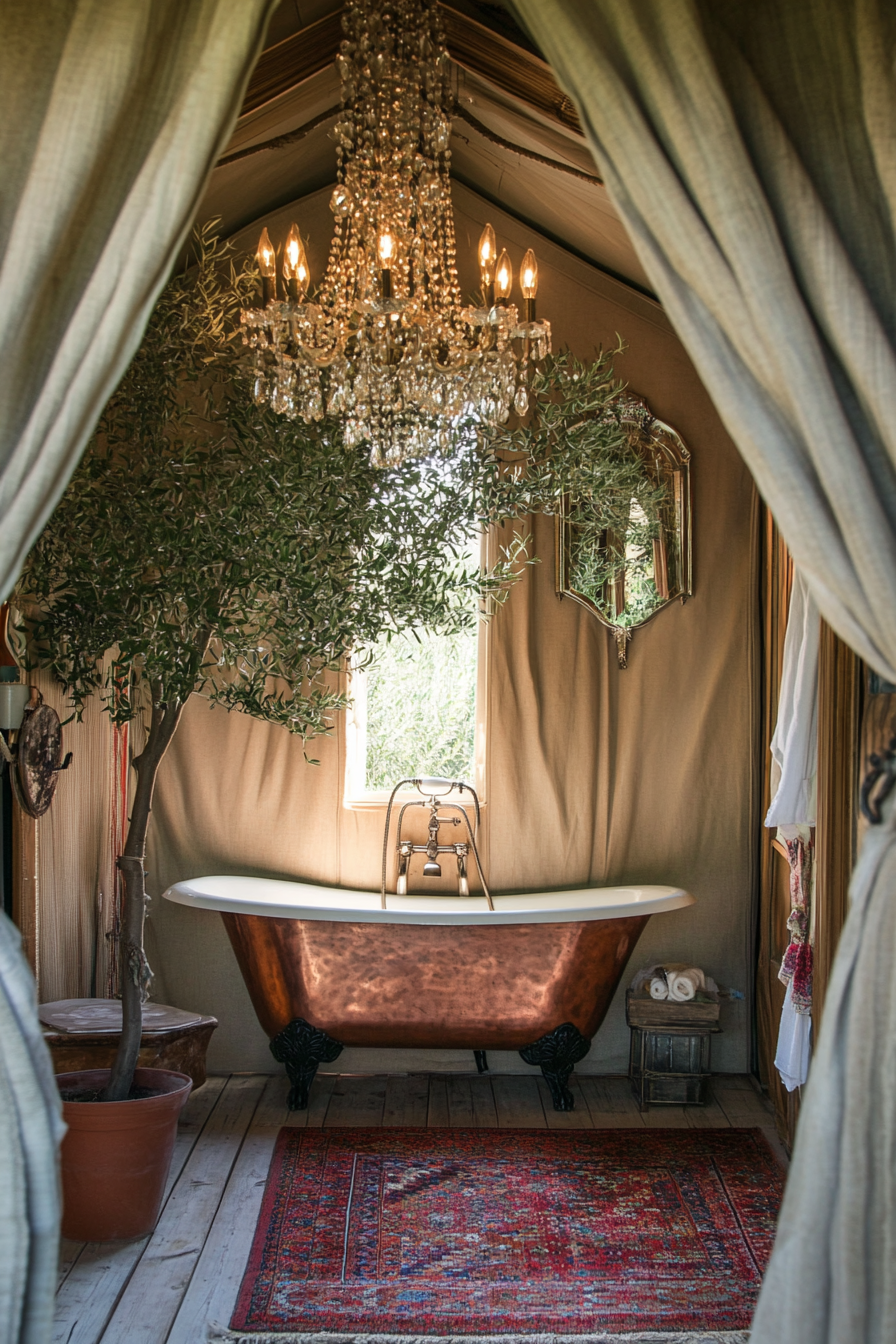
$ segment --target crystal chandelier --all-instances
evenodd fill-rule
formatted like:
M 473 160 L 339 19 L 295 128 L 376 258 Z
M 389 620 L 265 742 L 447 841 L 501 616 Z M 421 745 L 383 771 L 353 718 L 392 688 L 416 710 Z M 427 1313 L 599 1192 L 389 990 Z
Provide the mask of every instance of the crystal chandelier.
M 338 181 L 331 200 L 335 231 L 326 272 L 317 292 L 309 298 L 309 270 L 299 228 L 293 223 L 282 251 L 279 288 L 276 251 L 264 229 L 257 254 L 263 284 L 260 305 L 242 312 L 243 340 L 255 351 L 255 398 L 281 414 L 311 422 L 327 413 L 343 419 L 345 440 L 350 447 L 366 440 L 374 463 L 383 466 L 451 447 L 459 425 L 474 419 L 491 425 L 526 412 L 532 365 L 551 351 L 550 324 L 536 319 L 537 263 L 530 248 L 521 262 L 520 283 L 525 302 L 524 319 L 510 300 L 513 273 L 506 249 L 498 257 L 494 230 L 487 224 L 478 245 L 482 290 L 480 304 L 463 305 L 458 281 L 449 173 L 451 131 L 449 65 L 436 5 L 425 0 L 350 0 L 343 18 L 344 37 L 337 60 L 342 82 L 342 110 L 336 128 Z

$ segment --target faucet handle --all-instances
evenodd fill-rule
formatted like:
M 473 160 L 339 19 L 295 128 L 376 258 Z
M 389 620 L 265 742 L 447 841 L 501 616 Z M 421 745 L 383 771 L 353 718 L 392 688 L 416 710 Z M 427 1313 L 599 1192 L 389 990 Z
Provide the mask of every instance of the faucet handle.
M 469 883 L 467 873 L 467 865 L 466 858 L 468 851 L 468 847 L 466 843 L 459 843 L 454 846 L 457 858 L 458 896 L 463 897 L 470 896 Z
M 457 787 L 457 783 L 446 778 L 438 777 L 424 777 L 413 780 L 415 785 L 421 793 L 431 796 L 450 793 Z

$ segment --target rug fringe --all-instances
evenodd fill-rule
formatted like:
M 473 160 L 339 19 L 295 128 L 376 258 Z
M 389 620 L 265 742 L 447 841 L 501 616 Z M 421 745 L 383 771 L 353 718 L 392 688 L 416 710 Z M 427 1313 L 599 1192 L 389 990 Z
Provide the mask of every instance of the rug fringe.
M 544 1334 L 467 1335 L 433 1336 L 357 1333 L 312 1332 L 258 1333 L 235 1331 L 210 1322 L 207 1336 L 208 1344 L 749 1344 L 749 1332 L 742 1331 L 706 1332 L 649 1332 L 575 1335 Z

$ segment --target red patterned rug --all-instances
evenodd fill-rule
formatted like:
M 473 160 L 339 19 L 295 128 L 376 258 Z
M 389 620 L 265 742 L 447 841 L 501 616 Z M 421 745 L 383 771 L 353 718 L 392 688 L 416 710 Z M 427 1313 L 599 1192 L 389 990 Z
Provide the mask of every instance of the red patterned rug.
M 293 1337 L 320 1332 L 441 1336 L 527 1336 L 742 1330 L 748 1326 L 771 1248 L 784 1177 L 758 1129 L 551 1131 L 417 1129 L 284 1129 L 278 1137 L 258 1225 L 230 1329 Z

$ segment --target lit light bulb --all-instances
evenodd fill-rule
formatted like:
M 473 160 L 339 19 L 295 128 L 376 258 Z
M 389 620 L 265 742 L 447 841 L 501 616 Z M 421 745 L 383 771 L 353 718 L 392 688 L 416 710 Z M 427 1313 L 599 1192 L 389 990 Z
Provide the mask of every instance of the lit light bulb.
M 535 301 L 538 287 L 538 267 L 533 250 L 529 249 L 524 256 L 521 268 L 520 277 L 521 288 L 526 302 L 526 321 L 530 323 L 535 321 L 536 315 Z
M 260 237 L 257 252 L 257 258 L 260 272 L 263 278 L 270 279 L 275 278 L 275 252 L 265 226 Z
M 538 284 L 538 268 L 536 259 L 533 250 L 529 249 L 524 256 L 520 274 L 520 283 L 524 297 L 528 300 L 534 300 L 537 294 Z
M 485 227 L 480 238 L 478 252 L 483 285 L 487 286 L 493 283 L 495 276 L 496 242 L 493 228 L 489 222 Z
M 390 233 L 386 232 L 380 236 L 379 241 L 378 248 L 380 260 L 384 269 L 389 269 L 393 255 L 394 247 L 394 241 Z
M 391 234 L 387 231 L 380 235 L 378 242 L 378 252 L 381 265 L 381 293 L 383 300 L 390 300 L 392 296 L 392 279 L 391 266 L 394 250 L 394 240 Z
M 299 251 L 301 244 L 298 236 L 297 225 L 292 224 L 285 248 L 283 269 L 285 275 L 294 276 L 296 271 Z
M 262 305 L 266 307 L 269 302 L 276 299 L 276 285 L 275 252 L 265 226 L 260 237 L 257 250 L 257 259 L 262 280 Z
M 283 274 L 287 284 L 288 297 L 293 301 L 303 299 L 308 286 L 310 274 L 304 249 L 297 226 L 293 224 L 288 235 L 284 251 Z
M 495 281 L 495 292 L 497 301 L 502 304 L 506 304 L 511 292 L 513 275 L 510 261 L 506 249 L 503 249 L 497 263 Z

